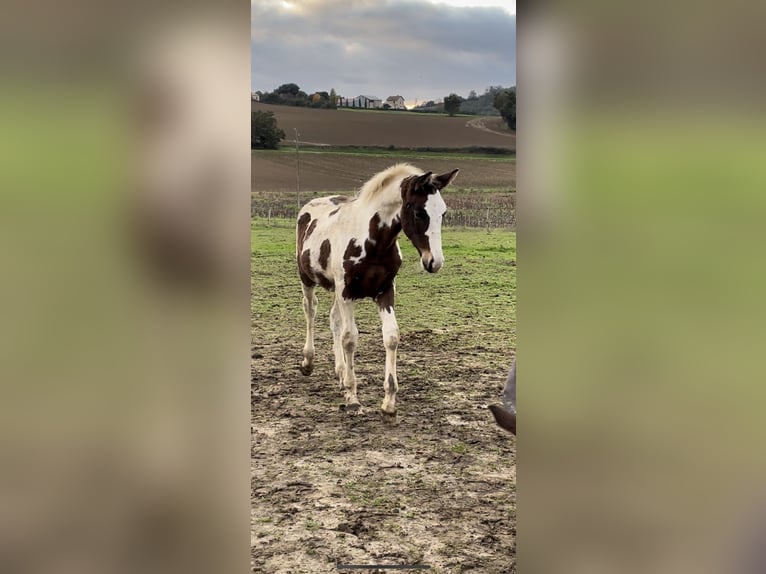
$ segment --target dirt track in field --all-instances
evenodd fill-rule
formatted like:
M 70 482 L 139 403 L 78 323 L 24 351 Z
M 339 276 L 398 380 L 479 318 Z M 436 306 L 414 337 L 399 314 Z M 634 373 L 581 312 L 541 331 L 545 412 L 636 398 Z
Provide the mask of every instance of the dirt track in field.
M 462 116 L 450 117 L 439 114 L 385 112 L 376 111 L 327 110 L 299 107 L 253 103 L 251 110 L 274 111 L 279 127 L 286 132 L 286 141 L 295 141 L 294 128 L 299 130 L 299 141 L 317 144 L 362 146 L 392 146 L 409 148 L 424 147 L 452 147 L 456 148 L 473 146 L 515 148 L 515 134 L 506 129 L 500 117 L 488 116 L 468 117 Z

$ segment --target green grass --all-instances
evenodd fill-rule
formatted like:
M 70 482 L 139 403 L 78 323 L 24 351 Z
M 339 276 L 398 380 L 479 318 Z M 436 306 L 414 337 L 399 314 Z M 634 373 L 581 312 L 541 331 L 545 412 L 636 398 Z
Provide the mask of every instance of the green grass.
M 396 311 L 402 334 L 422 330 L 451 342 L 460 339 L 469 348 L 478 346 L 502 356 L 512 348 L 515 336 L 516 268 L 516 232 L 503 229 L 486 230 L 463 228 L 444 228 L 443 233 L 443 248 L 446 260 L 445 267 L 437 274 L 427 274 L 420 269 L 416 250 L 403 235 L 399 237 L 404 261 L 397 277 Z M 281 221 L 279 226 L 268 226 L 263 219 L 253 220 L 251 240 L 253 296 L 251 302 L 254 330 L 262 336 L 275 328 L 280 334 L 301 338 L 305 327 L 301 304 L 301 290 L 295 263 L 295 240 L 292 222 Z M 360 329 L 378 330 L 379 324 L 376 307 L 368 301 L 357 304 L 356 315 Z M 330 295 L 318 289 L 321 316 L 330 311 Z
M 458 444 L 453 445 L 451 449 L 454 453 L 460 454 L 464 454 L 468 452 L 468 448 L 465 444 L 461 443 L 456 443 Z

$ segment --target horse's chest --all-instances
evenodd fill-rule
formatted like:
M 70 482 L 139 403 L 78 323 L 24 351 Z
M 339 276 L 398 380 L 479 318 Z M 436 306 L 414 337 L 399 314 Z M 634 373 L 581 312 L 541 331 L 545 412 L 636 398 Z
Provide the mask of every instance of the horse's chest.
M 401 265 L 401 259 L 397 249 L 392 249 L 384 253 L 371 253 L 358 259 L 345 259 L 344 264 L 344 282 L 343 297 L 349 299 L 374 298 L 392 288 L 395 277 Z

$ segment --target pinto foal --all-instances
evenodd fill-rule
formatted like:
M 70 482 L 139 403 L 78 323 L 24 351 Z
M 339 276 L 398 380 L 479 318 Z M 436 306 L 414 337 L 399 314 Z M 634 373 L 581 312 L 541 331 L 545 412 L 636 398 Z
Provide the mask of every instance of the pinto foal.
M 314 324 L 317 302 L 314 292 L 317 285 L 335 293 L 330 315 L 336 371 L 348 410 L 359 412 L 361 406 L 357 397 L 357 381 L 354 369 L 354 355 L 359 333 L 354 320 L 354 302 L 359 299 L 372 298 L 378 306 L 386 355 L 382 412 L 390 417 L 395 416 L 398 385 L 396 369 L 396 356 L 399 340 L 399 331 L 394 312 L 394 280 L 402 262 L 397 237 L 402 230 L 418 251 L 422 267 L 430 273 L 438 272 L 444 262 L 441 241 L 441 225 L 446 206 L 439 192 L 455 179 L 458 170 L 436 176 L 407 164 L 397 164 L 373 176 L 354 197 L 336 196 L 315 199 L 307 203 L 299 213 L 296 234 L 298 269 L 303 289 L 303 307 L 308 327 L 300 371 L 306 376 L 312 373 L 314 365 Z

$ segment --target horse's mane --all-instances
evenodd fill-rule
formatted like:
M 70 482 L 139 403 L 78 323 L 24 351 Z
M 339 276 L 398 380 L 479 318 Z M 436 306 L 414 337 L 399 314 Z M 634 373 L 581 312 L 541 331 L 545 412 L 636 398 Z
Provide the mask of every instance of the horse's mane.
M 407 163 L 398 163 L 378 173 L 368 180 L 359 190 L 355 195 L 363 201 L 368 201 L 373 199 L 390 186 L 396 180 L 402 180 L 407 177 L 413 175 L 422 175 L 423 171 Z

